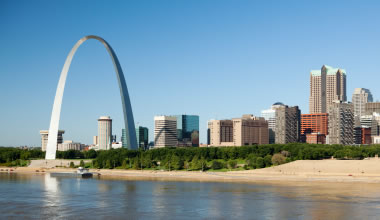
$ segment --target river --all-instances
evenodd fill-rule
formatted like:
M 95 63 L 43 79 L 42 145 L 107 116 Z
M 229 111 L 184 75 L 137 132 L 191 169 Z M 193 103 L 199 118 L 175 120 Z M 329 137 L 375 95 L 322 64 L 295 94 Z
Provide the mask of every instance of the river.
M 109 179 L 105 177 L 88 179 L 51 177 L 47 174 L 16 174 L 0 173 L 0 219 L 144 219 L 376 219 L 380 218 L 380 184 L 344 183 L 297 183 L 293 182 L 283 183 L 243 183 L 164 181 L 145 180 Z

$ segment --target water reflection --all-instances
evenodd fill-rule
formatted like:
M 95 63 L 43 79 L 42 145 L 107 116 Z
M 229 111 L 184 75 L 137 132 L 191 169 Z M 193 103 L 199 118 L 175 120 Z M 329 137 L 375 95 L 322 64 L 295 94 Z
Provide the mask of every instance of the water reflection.
M 121 180 L 97 179 L 63 178 L 40 175 L 0 174 L 0 220 L 9 218 L 22 219 L 29 217 L 39 219 L 76 219 L 93 217 L 100 219 L 108 218 L 113 219 L 211 219 L 280 219 L 376 219 L 380 214 L 380 184 L 358 184 L 330 183 L 326 184 L 304 183 L 294 183 L 281 185 L 261 184 L 179 182 Z
M 55 216 L 56 217 L 58 213 L 59 209 L 61 196 L 60 195 L 60 191 L 58 185 L 58 181 L 55 177 L 51 177 L 50 174 L 45 174 L 44 177 L 44 183 L 43 181 L 44 191 L 43 204 L 42 215 L 51 217 Z

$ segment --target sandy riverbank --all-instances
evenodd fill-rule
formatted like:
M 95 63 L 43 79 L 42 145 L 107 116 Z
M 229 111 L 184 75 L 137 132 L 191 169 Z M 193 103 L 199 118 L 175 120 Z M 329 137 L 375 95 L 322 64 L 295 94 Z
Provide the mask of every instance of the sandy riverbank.
M 101 178 L 118 179 L 149 180 L 178 181 L 200 181 L 223 182 L 265 182 L 280 183 L 284 181 L 307 182 L 328 182 L 371 183 L 380 183 L 380 159 L 373 159 L 363 160 L 323 160 L 313 161 L 311 160 L 297 161 L 282 165 L 268 168 L 252 170 L 223 172 L 176 171 L 159 171 L 145 170 L 141 171 L 137 170 L 125 170 L 91 169 L 90 172 L 100 173 Z M 29 167 L 7 168 L 2 167 L 0 172 L 33 173 L 68 172 L 74 172 L 76 169 L 62 168 L 43 168 Z

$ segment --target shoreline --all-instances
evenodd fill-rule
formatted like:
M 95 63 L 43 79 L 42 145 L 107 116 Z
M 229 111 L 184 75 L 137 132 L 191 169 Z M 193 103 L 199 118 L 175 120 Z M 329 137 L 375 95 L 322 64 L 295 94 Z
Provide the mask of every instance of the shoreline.
M 280 183 L 318 183 L 322 182 L 335 183 L 380 183 L 380 159 L 370 159 L 372 160 L 343 161 L 339 160 L 301 161 L 296 161 L 278 166 L 260 169 L 239 171 L 215 172 L 207 171 L 203 172 L 197 171 L 173 171 L 151 170 L 130 170 L 108 169 L 90 169 L 90 173 L 100 174 L 100 179 L 137 180 L 177 181 L 208 182 L 223 182 L 246 183 L 270 183 L 275 184 Z M 73 172 L 77 169 L 69 168 L 47 168 L 25 167 L 0 167 L 0 173 L 18 173 L 41 174 L 55 172 Z

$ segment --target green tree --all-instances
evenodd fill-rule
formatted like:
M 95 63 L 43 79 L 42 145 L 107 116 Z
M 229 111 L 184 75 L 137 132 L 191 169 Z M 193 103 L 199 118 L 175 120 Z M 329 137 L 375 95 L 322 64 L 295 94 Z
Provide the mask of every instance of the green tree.
M 272 164 L 272 160 L 271 162 L 272 156 L 270 155 L 266 155 L 264 158 L 265 167 L 270 167 Z
M 248 166 L 249 167 L 255 169 L 256 167 L 256 158 L 257 158 L 255 154 L 250 154 L 249 153 L 248 158 L 246 162 Z
M 139 158 L 137 157 L 136 156 L 133 160 L 133 168 L 137 170 L 141 169 L 141 162 Z
M 108 169 L 112 169 L 113 167 L 110 160 L 106 160 L 106 163 L 105 168 Z
M 85 167 L 85 164 L 83 160 L 81 160 L 80 163 L 80 167 Z
M 75 166 L 73 162 L 71 161 L 69 166 L 71 167 L 69 168 L 74 168 Z
M 129 168 L 128 167 L 126 158 L 125 160 L 123 160 L 122 164 L 122 168 L 125 169 Z
M 197 155 L 192 159 L 191 164 L 191 169 L 194 170 L 198 170 L 202 168 L 201 164 Z
M 265 167 L 265 163 L 263 158 L 261 157 L 257 157 L 256 160 L 256 167 L 259 168 L 264 168 Z
M 224 163 L 222 162 L 217 160 L 213 160 L 212 162 L 211 169 L 216 170 L 224 168 Z
M 229 162 L 228 160 L 228 165 L 229 169 L 235 169 L 237 167 L 237 163 L 236 160 L 230 160 Z
M 184 161 L 178 156 L 177 155 L 173 155 L 171 158 L 171 162 L 172 166 L 173 169 L 178 170 L 182 169 L 184 165 Z

